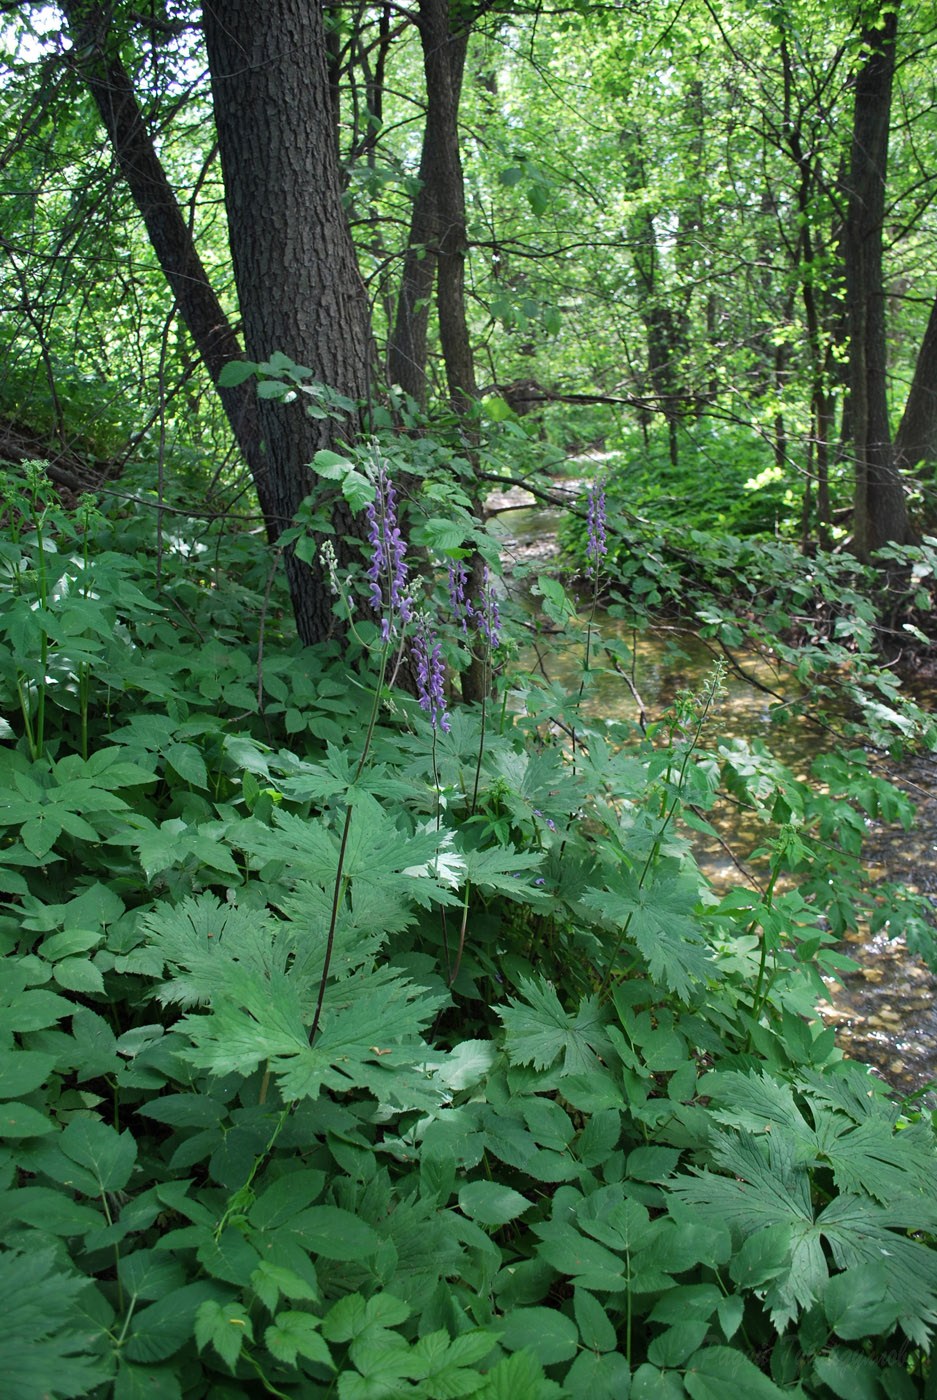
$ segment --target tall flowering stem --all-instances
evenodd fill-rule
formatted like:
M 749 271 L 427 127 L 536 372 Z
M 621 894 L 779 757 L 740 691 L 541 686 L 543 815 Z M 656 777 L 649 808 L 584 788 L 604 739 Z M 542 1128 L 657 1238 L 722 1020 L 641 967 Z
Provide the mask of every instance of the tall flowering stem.
M 411 620 L 412 610 L 407 588 L 406 545 L 397 521 L 397 504 L 393 484 L 381 464 L 374 477 L 375 499 L 367 508 L 368 539 L 372 547 L 372 557 L 367 572 L 371 587 L 370 602 L 374 611 L 381 614 L 382 639 L 386 642 Z
M 588 532 L 587 553 L 587 573 L 592 579 L 593 584 L 590 614 L 586 627 L 586 637 L 584 667 L 579 689 L 579 701 L 581 702 L 591 663 L 591 645 L 593 626 L 597 607 L 602 564 L 607 552 L 607 508 L 605 487 L 603 481 L 593 481 L 587 489 L 587 528 Z M 574 765 L 577 740 L 574 728 L 571 737 L 572 756 Z
M 466 590 L 469 578 L 468 571 L 462 560 L 448 562 L 448 587 L 450 604 L 453 620 L 465 635 L 468 631 L 468 625 L 474 613 L 466 595 Z
M 587 556 L 589 560 L 589 572 L 593 577 L 597 577 L 603 560 L 607 553 L 607 529 L 606 494 L 603 482 L 590 483 L 587 493 L 587 519 L 588 537 Z
M 446 707 L 444 688 L 444 671 L 440 644 L 435 635 L 427 629 L 424 619 L 420 618 L 413 642 L 413 654 L 416 667 L 417 694 L 420 706 L 429 716 L 434 733 L 438 728 L 448 733 L 451 726 Z

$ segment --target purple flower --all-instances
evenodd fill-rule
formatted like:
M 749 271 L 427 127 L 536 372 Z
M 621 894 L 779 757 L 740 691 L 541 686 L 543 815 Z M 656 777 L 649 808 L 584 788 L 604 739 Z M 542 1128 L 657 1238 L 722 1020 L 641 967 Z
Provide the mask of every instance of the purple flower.
M 376 499 L 367 507 L 368 537 L 373 549 L 372 558 L 367 573 L 371 583 L 370 603 L 375 612 L 384 612 L 382 620 L 382 636 L 386 642 L 396 631 L 397 623 L 405 624 L 411 620 L 411 605 L 406 589 L 407 579 L 406 546 L 397 522 L 396 499 L 393 486 L 382 465 L 375 479 Z M 388 608 L 384 613 L 386 587 Z
M 472 608 L 466 597 L 466 587 L 468 580 L 468 572 L 463 561 L 449 561 L 448 570 L 448 585 L 451 609 L 453 618 L 465 634 L 468 630 L 468 622 L 472 615 Z
M 606 495 L 604 485 L 600 483 L 590 483 L 587 493 L 588 505 L 587 522 L 588 534 L 587 557 L 589 561 L 589 574 L 597 574 L 607 551 L 606 524 Z
M 484 572 L 482 598 L 475 603 L 472 612 L 479 631 L 485 638 L 492 651 L 498 647 L 500 639 L 500 616 L 497 602 L 493 591 L 490 573 L 486 565 Z
M 420 706 L 429 716 L 433 729 L 440 728 L 445 732 L 450 731 L 450 720 L 446 708 L 444 688 L 444 673 L 440 644 L 433 633 L 428 633 L 421 619 L 413 641 L 413 653 L 416 666 L 417 691 Z

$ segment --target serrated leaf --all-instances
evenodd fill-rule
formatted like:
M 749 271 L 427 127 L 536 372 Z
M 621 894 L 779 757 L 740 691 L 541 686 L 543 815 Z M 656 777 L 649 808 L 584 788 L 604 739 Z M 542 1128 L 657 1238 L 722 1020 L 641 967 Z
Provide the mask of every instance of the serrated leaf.
M 244 1307 L 235 1301 L 222 1303 L 210 1298 L 204 1300 L 198 1307 L 195 1317 L 194 1335 L 200 1352 L 210 1344 L 226 1363 L 233 1374 L 244 1342 L 253 1340 L 251 1320 Z
M 35 1400 L 39 1396 L 57 1400 L 86 1395 L 107 1380 L 108 1368 L 100 1356 L 91 1355 L 97 1339 L 80 1310 L 79 1296 L 90 1280 L 66 1275 L 57 1267 L 54 1249 L 34 1249 L 28 1255 L 12 1249 L 0 1253 L 0 1314 L 4 1318 L 0 1337 L 0 1373 L 5 1400 Z
M 594 1352 L 610 1352 L 615 1348 L 617 1341 L 616 1331 L 603 1307 L 593 1295 L 581 1287 L 576 1287 L 573 1293 L 574 1313 L 583 1345 Z
M 264 1337 L 266 1346 L 277 1359 L 293 1366 L 298 1355 L 334 1370 L 330 1351 L 320 1332 L 320 1320 L 306 1313 L 295 1311 L 285 1311 L 277 1315 L 272 1325 L 267 1328 Z
M 563 1394 L 560 1386 L 545 1376 L 542 1365 L 535 1355 L 524 1349 L 496 1363 L 490 1371 L 483 1389 L 478 1392 L 478 1400 L 550 1400 Z
M 491 1227 L 497 1227 L 515 1219 L 531 1208 L 531 1203 L 518 1192 L 497 1182 L 481 1180 L 467 1184 L 459 1192 L 458 1198 L 460 1207 L 469 1218 Z
M 646 960 L 652 979 L 669 988 L 684 1000 L 690 1001 L 696 984 L 712 975 L 713 963 L 700 926 L 687 914 L 697 902 L 698 892 L 695 880 L 682 873 L 671 874 L 663 867 L 642 884 L 636 876 L 625 870 L 620 870 L 606 880 L 606 890 L 588 890 L 583 897 L 583 905 L 593 909 L 637 946 Z
M 548 1069 L 562 1054 L 564 1074 L 583 1074 L 599 1066 L 599 1056 L 608 1053 L 611 1047 L 604 1029 L 603 1018 L 597 997 L 586 997 L 575 1015 L 564 1011 L 552 983 L 544 980 L 536 981 L 522 977 L 518 985 L 524 1001 L 512 999 L 508 1007 L 498 1010 L 506 1029 L 506 1049 L 513 1064 L 531 1064 L 537 1069 Z
M 130 1333 L 125 1342 L 124 1355 L 131 1361 L 151 1362 L 164 1360 L 173 1355 L 194 1335 L 196 1313 L 203 1302 L 210 1299 L 219 1301 L 226 1296 L 215 1283 L 200 1281 L 187 1285 L 134 1314 Z
M 128 1131 L 119 1133 L 101 1120 L 78 1118 L 69 1123 L 58 1140 L 61 1150 L 71 1161 L 83 1168 L 94 1179 L 100 1192 L 120 1191 L 126 1186 L 136 1161 L 137 1147 L 132 1134 Z
M 58 984 L 67 990 L 82 993 L 90 993 L 99 994 L 104 992 L 104 983 L 102 974 L 99 968 L 85 958 L 73 957 L 66 957 L 55 963 L 53 969 L 53 977 Z
M 30 1093 L 44 1084 L 56 1063 L 57 1057 L 52 1054 L 15 1048 L 0 1051 L 0 1099 L 18 1098 Z
M 193 745 L 176 742 L 170 745 L 163 756 L 175 772 L 186 782 L 197 788 L 206 789 L 208 785 L 208 776 L 205 763 L 199 750 Z
M 376 1251 L 382 1242 L 373 1227 L 360 1217 L 336 1206 L 321 1205 L 310 1207 L 291 1219 L 291 1229 L 302 1241 L 311 1253 L 335 1260 L 351 1260 L 364 1258 Z
M 610 1351 L 603 1354 L 587 1351 L 577 1357 L 564 1378 L 564 1391 L 573 1400 L 628 1400 L 631 1393 L 631 1374 L 625 1356 Z
M 708 1346 L 699 1351 L 688 1361 L 684 1377 L 684 1384 L 692 1400 L 723 1400 L 732 1395 L 745 1396 L 747 1400 L 783 1400 L 785 1393 L 746 1356 L 741 1352 L 732 1348 L 720 1346 Z
M 257 372 L 258 366 L 252 362 L 244 360 L 232 360 L 223 365 L 218 375 L 217 383 L 220 388 L 233 388 L 243 384 Z

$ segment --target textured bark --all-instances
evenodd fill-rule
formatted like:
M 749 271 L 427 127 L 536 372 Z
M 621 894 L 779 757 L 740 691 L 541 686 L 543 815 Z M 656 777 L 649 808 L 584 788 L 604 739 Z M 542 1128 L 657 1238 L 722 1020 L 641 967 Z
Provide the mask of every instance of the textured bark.
M 465 305 L 465 267 L 467 244 L 464 187 L 458 127 L 458 113 L 468 33 L 452 31 L 448 0 L 420 0 L 418 20 L 423 51 L 427 91 L 426 143 L 423 149 L 427 157 L 426 182 L 433 192 L 430 204 L 437 269 L 437 304 L 440 336 L 450 398 L 459 412 L 468 412 L 478 396 Z
M 897 467 L 911 468 L 922 462 L 937 462 L 937 301 L 934 302 L 916 364 L 915 371 L 902 419 L 895 441 L 895 461 Z
M 882 266 L 887 162 L 897 27 L 897 6 L 883 14 L 881 25 L 863 35 L 869 53 L 856 77 L 851 163 L 847 181 L 848 210 L 844 239 L 848 321 L 850 341 L 850 421 L 856 476 L 853 528 L 855 553 L 863 560 L 886 542 L 908 543 L 912 536 L 901 478 L 896 468 L 888 418 L 885 301 Z
M 337 153 L 321 6 L 298 0 L 269 0 L 262 12 L 245 0 L 206 5 L 203 11 L 234 264 L 246 341 L 241 345 L 214 292 L 151 139 L 110 30 L 110 10 L 87 0 L 65 0 L 63 7 L 75 40 L 76 65 L 94 100 L 179 310 L 215 385 L 253 479 L 271 542 L 287 527 L 315 481 L 307 467 L 315 452 L 332 444 L 337 429 L 331 420 L 312 420 L 298 403 L 289 407 L 257 399 L 254 382 L 227 389 L 217 383 L 222 366 L 234 359 L 266 360 L 277 349 L 312 369 L 315 378 L 356 400 L 366 396 L 370 317 L 340 199 Z M 298 633 L 306 644 L 325 639 L 332 626 L 331 599 L 325 579 L 287 549 L 285 565 Z M 356 530 L 347 510 L 337 517 L 340 539 Z
M 367 397 L 370 342 L 368 305 L 342 206 L 322 7 L 307 0 L 269 0 L 260 10 L 253 0 L 214 0 L 202 9 L 226 199 L 230 243 L 249 359 L 262 360 L 279 350 L 312 370 L 315 379 L 355 400 Z M 333 444 L 337 426 L 329 419 L 311 419 L 300 402 L 286 408 L 272 400 L 258 404 L 264 459 L 262 478 L 270 515 L 285 528 L 314 483 L 308 465 L 316 452 Z M 301 638 L 308 643 L 323 640 L 331 626 L 331 601 L 319 569 L 306 567 L 289 549 L 286 564 Z M 337 544 L 354 524 L 344 513 Z
M 110 32 L 108 13 L 102 5 L 63 0 L 62 7 L 74 42 L 75 66 L 93 99 L 111 143 L 118 166 L 144 222 L 151 243 L 184 322 L 216 388 L 239 447 L 256 480 L 263 469 L 255 387 L 250 383 L 231 388 L 218 388 L 218 376 L 225 363 L 242 355 L 242 346 L 222 308 L 199 257 L 189 229 L 165 173 Z M 268 535 L 274 537 L 279 531 L 268 518 Z

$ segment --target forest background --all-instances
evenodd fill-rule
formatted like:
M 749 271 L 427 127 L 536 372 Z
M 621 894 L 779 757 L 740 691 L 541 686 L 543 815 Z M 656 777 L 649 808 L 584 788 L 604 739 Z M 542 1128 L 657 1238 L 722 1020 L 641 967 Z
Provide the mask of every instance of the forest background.
M 3 2 L 0 456 L 4 461 L 0 673 L 2 692 L 0 1087 L 0 1367 L 9 1395 L 451 1397 L 905 1397 L 935 1395 L 937 1181 L 932 1113 L 845 1060 L 815 1010 L 849 929 L 886 930 L 935 963 L 931 904 L 915 890 L 868 880 L 861 851 L 870 823 L 910 823 L 913 803 L 878 760 L 934 748 L 932 719 L 904 693 L 896 668 L 930 663 L 937 400 L 933 7 L 923 3 L 775 3 L 319 5 L 297 0 L 130 6 L 70 0 L 58 7 Z M 589 481 L 567 512 L 561 573 L 514 568 L 523 599 L 503 593 L 501 546 L 484 521 L 490 489 L 517 485 L 550 502 L 562 477 Z M 720 686 L 756 652 L 771 669 L 774 720 L 823 727 L 827 751 L 792 771 L 762 741 L 720 735 Z M 716 659 L 709 679 L 659 715 L 640 707 L 637 639 L 663 620 L 707 639 Z M 749 819 L 735 886 L 715 893 L 699 874 L 689 841 L 730 805 Z M 552 633 L 581 652 L 577 682 L 563 690 L 540 664 Z M 611 674 L 635 701 L 638 721 L 594 716 L 595 683 Z

